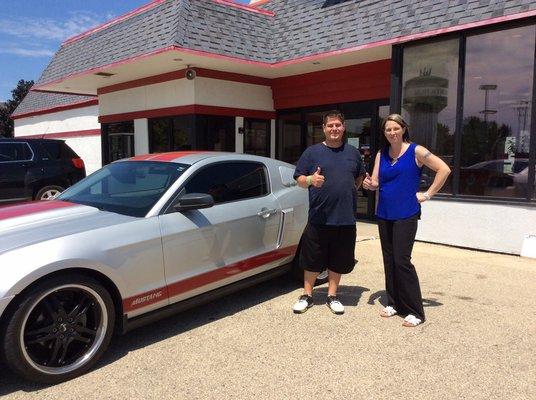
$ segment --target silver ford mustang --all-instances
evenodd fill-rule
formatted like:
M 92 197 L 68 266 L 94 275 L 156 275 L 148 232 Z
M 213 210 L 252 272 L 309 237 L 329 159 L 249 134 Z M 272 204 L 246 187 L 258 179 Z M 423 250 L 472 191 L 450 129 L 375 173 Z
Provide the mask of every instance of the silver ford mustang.
M 307 192 L 296 187 L 293 178 L 294 166 L 273 159 L 239 154 L 200 152 L 176 152 L 133 157 L 108 165 L 62 193 L 56 200 L 21 204 L 0 208 L 0 351 L 6 363 L 17 373 L 28 379 L 48 383 L 60 382 L 82 374 L 94 364 L 105 350 L 114 331 L 123 333 L 137 326 L 290 270 L 307 220 Z

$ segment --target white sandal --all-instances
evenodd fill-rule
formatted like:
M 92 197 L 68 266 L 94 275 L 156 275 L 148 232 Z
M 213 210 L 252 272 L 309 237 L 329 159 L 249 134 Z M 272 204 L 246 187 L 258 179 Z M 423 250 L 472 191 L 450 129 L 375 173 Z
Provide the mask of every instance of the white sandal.
M 422 321 L 422 320 L 418 318 L 411 314 L 408 314 L 404 319 L 404 321 L 402 325 L 406 327 L 415 327 L 423 322 Z
M 386 306 L 380 313 L 381 316 L 385 318 L 391 317 L 397 314 L 397 311 L 391 306 Z

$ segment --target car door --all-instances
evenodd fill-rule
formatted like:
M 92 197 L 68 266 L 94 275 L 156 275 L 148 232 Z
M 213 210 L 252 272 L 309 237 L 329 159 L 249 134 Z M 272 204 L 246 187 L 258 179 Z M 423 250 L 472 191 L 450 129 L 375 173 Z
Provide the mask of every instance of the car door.
M 27 143 L 21 142 L 0 142 L 0 202 L 17 201 L 31 199 L 31 192 L 26 184 L 26 177 L 28 169 L 34 164 L 33 159 L 33 154 Z
M 171 207 L 166 214 L 160 216 L 166 279 L 171 302 L 178 301 L 233 282 L 266 270 L 274 266 L 273 257 L 277 247 L 281 212 L 278 201 L 270 191 L 266 167 L 262 163 L 252 162 L 225 162 L 205 166 L 195 172 L 178 191 L 177 198 L 187 193 L 207 193 L 212 195 L 215 201 L 215 206 L 205 209 L 177 212 Z

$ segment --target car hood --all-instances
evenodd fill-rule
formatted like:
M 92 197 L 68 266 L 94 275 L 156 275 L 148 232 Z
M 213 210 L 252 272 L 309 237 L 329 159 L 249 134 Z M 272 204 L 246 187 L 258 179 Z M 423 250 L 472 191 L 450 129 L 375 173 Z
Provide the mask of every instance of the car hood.
M 57 200 L 26 203 L 4 207 L 0 207 L 0 254 L 18 248 L 44 241 L 81 232 L 118 224 L 129 221 L 136 218 L 108 212 L 101 211 L 93 207 Z

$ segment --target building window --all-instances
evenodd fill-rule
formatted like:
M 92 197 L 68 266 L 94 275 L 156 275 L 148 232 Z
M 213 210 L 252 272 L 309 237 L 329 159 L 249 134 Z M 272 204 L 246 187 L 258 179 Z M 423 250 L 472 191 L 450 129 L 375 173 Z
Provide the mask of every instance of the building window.
M 415 142 L 427 148 L 451 166 L 453 165 L 454 145 L 454 137 L 456 122 L 456 111 L 459 40 L 454 39 L 405 48 L 403 60 L 402 114 L 410 126 L 410 139 Z M 422 187 L 427 188 L 433 180 L 435 173 L 425 167 L 422 177 Z M 452 177 L 448 181 L 442 189 L 442 193 L 452 193 Z
M 195 143 L 195 136 L 194 132 L 195 116 L 191 115 L 183 116 L 149 119 L 149 148 L 151 153 L 155 153 L 171 151 L 191 150 Z
M 534 25 L 488 33 L 468 36 L 466 44 L 465 82 L 460 178 L 460 194 L 497 197 L 526 198 L 528 193 L 527 179 L 531 123 L 531 109 L 534 65 L 535 29 Z
M 278 145 L 278 151 L 279 159 L 286 162 L 294 164 L 298 161 L 304 148 L 303 149 L 301 130 L 301 113 L 292 113 L 292 114 L 279 115 L 278 124 L 279 126 L 278 135 L 280 139 Z
M 453 173 L 441 193 L 466 196 L 475 196 L 496 199 L 534 199 L 534 178 L 529 182 L 529 170 L 535 166 L 528 162 L 531 158 L 530 149 L 532 125 L 531 120 L 533 98 L 535 38 L 536 28 L 535 24 L 507 29 L 470 33 L 460 33 L 458 37 L 419 44 L 408 44 L 403 47 L 401 79 L 401 106 L 403 116 L 408 120 L 412 140 L 428 148 L 451 166 Z M 426 168 L 423 172 L 422 188 L 429 186 L 434 176 Z
M 115 123 L 103 124 L 103 139 L 102 143 L 103 149 L 103 157 L 104 165 L 120 159 L 134 156 L 134 123 L 131 119 L 130 121 L 119 122 Z
M 224 151 L 231 152 L 235 151 L 235 117 L 228 117 L 204 115 L 186 115 L 182 116 L 149 119 L 149 148 L 151 153 L 172 151 L 195 150 Z
M 244 153 L 268 157 L 270 157 L 270 120 L 265 120 L 245 118 L 244 123 Z

